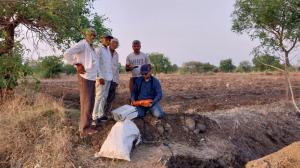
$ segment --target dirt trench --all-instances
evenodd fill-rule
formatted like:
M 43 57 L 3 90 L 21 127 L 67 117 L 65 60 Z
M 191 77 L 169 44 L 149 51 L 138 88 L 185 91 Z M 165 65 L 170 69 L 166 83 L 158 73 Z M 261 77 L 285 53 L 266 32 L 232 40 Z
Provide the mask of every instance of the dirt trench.
M 138 119 L 134 120 L 145 139 L 144 144 L 136 147 L 133 151 L 133 162 L 117 162 L 102 158 L 88 163 L 87 168 L 91 163 L 98 165 L 104 162 L 106 167 L 154 167 L 160 167 L 171 167 L 169 168 L 184 167 L 217 168 L 226 168 L 230 167 L 235 168 L 243 167 L 249 161 L 259 158 L 276 151 L 296 141 L 300 140 L 300 119 L 296 114 L 291 104 L 287 104 L 283 102 L 260 106 L 253 106 L 224 110 L 201 114 L 169 114 L 166 119 L 162 122 L 161 129 L 154 124 L 155 119 L 149 114 L 145 119 L 145 129 L 143 120 Z M 80 147 L 88 145 L 91 147 L 89 153 L 94 153 L 98 151 L 115 122 L 112 119 L 98 128 L 99 133 L 84 141 L 73 142 Z M 186 121 L 191 119 L 194 120 L 195 128 L 188 128 Z M 140 161 L 140 155 L 151 158 L 152 155 L 157 156 L 147 161 Z M 206 126 L 203 130 L 197 132 L 198 126 Z M 78 155 L 88 155 L 86 153 Z

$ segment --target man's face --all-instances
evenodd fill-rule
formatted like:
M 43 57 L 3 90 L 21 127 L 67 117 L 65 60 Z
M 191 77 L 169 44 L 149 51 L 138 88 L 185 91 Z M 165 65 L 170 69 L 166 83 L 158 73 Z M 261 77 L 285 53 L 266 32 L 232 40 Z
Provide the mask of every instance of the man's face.
M 91 43 L 95 40 L 96 36 L 96 33 L 94 32 L 88 32 L 86 35 L 86 40 Z
M 149 79 L 151 76 L 151 71 L 147 72 L 149 73 L 143 74 L 143 76 L 145 80 Z
M 133 44 L 132 46 L 133 50 L 135 53 L 139 53 L 141 48 L 141 45 L 139 44 Z
M 110 44 L 110 48 L 114 50 L 118 48 L 119 45 L 117 41 L 111 41 Z
M 103 45 L 107 47 L 108 46 L 109 46 L 111 39 L 110 38 L 102 37 L 100 40 L 100 41 Z

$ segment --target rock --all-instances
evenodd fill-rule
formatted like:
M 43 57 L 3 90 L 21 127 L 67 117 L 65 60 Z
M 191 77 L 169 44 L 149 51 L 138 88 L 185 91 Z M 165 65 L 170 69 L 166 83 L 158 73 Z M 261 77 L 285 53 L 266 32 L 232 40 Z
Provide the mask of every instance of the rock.
M 167 123 L 165 126 L 165 130 L 169 133 L 171 133 L 172 132 L 172 128 L 170 124 Z
M 157 129 L 160 135 L 162 135 L 164 132 L 164 128 L 162 126 L 158 126 Z
M 184 116 L 180 116 L 180 122 L 183 124 L 185 124 L 185 120 Z
M 196 134 L 199 134 L 200 130 L 198 127 L 197 130 L 196 128 L 193 132 Z
M 189 119 L 188 117 L 185 121 L 185 125 L 188 129 L 193 130 L 195 129 L 196 124 L 194 119 L 189 117 Z
M 197 125 L 197 129 L 199 129 L 199 133 L 205 133 L 207 129 L 206 125 L 199 123 Z
M 185 126 L 183 126 L 183 130 L 187 132 L 190 130 Z

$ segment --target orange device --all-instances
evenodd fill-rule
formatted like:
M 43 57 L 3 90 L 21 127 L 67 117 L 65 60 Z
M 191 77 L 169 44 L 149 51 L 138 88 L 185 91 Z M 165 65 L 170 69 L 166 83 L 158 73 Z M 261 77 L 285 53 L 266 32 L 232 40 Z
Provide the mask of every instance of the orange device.
M 151 99 L 147 99 L 143 100 L 134 101 L 131 103 L 133 106 L 137 106 L 150 107 L 151 103 L 152 105 L 153 100 Z

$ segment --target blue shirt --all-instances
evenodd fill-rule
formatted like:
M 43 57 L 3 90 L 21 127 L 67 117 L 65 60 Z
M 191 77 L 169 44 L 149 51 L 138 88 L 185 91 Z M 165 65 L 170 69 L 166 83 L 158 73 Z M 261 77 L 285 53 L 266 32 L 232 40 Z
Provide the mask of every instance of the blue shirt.
M 162 97 L 162 91 L 161 86 L 159 80 L 152 76 L 151 76 L 149 80 L 147 81 L 143 78 L 145 77 L 139 77 L 135 80 L 134 87 L 131 94 L 131 100 L 136 101 L 136 100 L 153 99 L 153 103 L 152 104 L 154 105 L 160 101 Z

